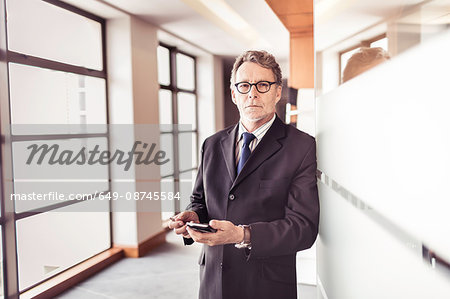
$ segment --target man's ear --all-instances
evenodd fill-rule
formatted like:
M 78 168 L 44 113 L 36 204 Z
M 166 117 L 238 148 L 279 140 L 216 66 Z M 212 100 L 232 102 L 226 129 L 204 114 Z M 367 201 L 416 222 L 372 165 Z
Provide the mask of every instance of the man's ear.
M 232 100 L 235 105 L 237 105 L 235 97 L 235 93 L 233 88 L 231 91 Z
M 276 95 L 276 99 L 275 103 L 278 103 L 280 101 L 282 92 L 282 87 L 280 84 L 278 87 L 277 85 Z

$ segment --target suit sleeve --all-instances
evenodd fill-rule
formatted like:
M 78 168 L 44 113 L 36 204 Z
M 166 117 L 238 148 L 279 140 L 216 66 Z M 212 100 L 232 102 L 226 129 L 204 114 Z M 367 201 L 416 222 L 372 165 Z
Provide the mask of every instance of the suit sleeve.
M 190 203 L 185 210 L 188 210 L 196 212 L 199 218 L 200 223 L 208 223 L 208 215 L 205 198 L 204 192 L 203 179 L 203 161 L 204 149 L 205 143 L 203 143 L 201 151 L 201 160 L 197 175 L 194 186 L 192 194 L 190 197 Z M 186 245 L 190 245 L 195 242 L 190 238 L 183 238 L 184 244 Z
M 312 246 L 318 234 L 319 212 L 319 205 L 316 174 L 317 165 L 316 158 L 316 146 L 314 141 L 308 150 L 304 158 L 296 172 L 289 189 L 287 204 L 285 208 L 285 217 L 271 222 L 258 222 L 250 224 L 251 230 L 251 239 L 252 249 L 247 252 L 247 259 L 258 258 L 291 254 L 301 250 L 306 249 Z

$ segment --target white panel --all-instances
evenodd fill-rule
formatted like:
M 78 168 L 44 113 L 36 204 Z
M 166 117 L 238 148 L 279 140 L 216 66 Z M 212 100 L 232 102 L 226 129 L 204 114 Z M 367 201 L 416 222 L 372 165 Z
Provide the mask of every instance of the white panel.
M 91 257 L 104 250 L 110 248 L 110 214 L 106 212 L 102 213 L 93 213 L 67 212 L 65 208 L 22 219 L 17 221 L 16 225 L 17 229 L 18 264 L 20 289 L 26 288 L 84 260 Z M 90 201 L 77 204 L 86 206 L 91 205 Z
M 172 92 L 169 90 L 164 89 L 160 89 L 159 92 L 159 120 L 161 124 L 171 124 L 173 123 L 172 118 Z
M 450 293 L 450 285 L 447 277 L 427 266 L 422 260 L 420 248 L 411 249 L 406 246 L 378 223 L 367 216 L 373 211 L 357 209 L 329 187 L 319 182 L 319 188 L 321 203 L 321 222 L 318 243 L 318 267 L 319 279 L 326 292 L 327 298 L 340 299 L 351 299 L 406 298 L 411 299 L 434 298 L 447 298 Z
M 196 109 L 197 105 L 196 100 L 196 96 L 192 94 L 180 92 L 178 95 L 178 124 L 188 124 L 192 130 L 196 130 Z
M 193 58 L 179 53 L 178 52 L 176 56 L 177 76 L 177 87 L 182 89 L 195 90 L 195 77 L 194 66 L 195 62 Z
M 62 125 L 71 124 L 106 124 L 106 83 L 104 79 L 85 76 L 69 73 L 13 63 L 9 63 L 10 79 L 11 109 L 11 118 L 13 124 L 57 124 Z M 52 132 L 43 132 L 42 134 L 53 133 L 53 129 Z
M 173 135 L 171 134 L 161 134 L 160 136 L 160 140 L 161 148 L 164 148 L 166 155 L 170 160 L 169 162 L 164 164 L 160 166 L 160 170 L 161 176 L 165 176 L 170 175 L 174 173 L 174 164 L 173 159 L 174 155 L 173 150 Z
M 316 285 L 317 274 L 316 247 L 316 243 L 314 243 L 312 247 L 308 249 L 297 252 L 296 260 L 297 282 L 298 283 L 310 285 Z
M 7 0 L 8 18 L 8 46 L 10 50 L 57 61 L 98 70 L 102 70 L 102 50 L 101 27 L 100 23 L 43 1 L 29 0 Z
M 170 63 L 169 59 L 170 55 L 169 49 L 166 48 L 161 46 L 158 46 L 157 50 L 158 62 L 158 77 L 159 83 L 165 85 L 169 85 L 170 83 Z
M 185 133 L 179 133 L 178 137 L 179 151 L 179 167 L 180 171 L 184 171 L 193 168 L 197 166 L 197 154 L 196 137 L 196 133 L 187 132 Z
M 315 96 L 314 89 L 300 89 L 298 93 L 297 101 L 298 113 L 297 128 L 302 131 L 307 133 L 312 136 L 315 136 Z
M 16 212 L 22 212 L 28 210 L 45 207 L 59 202 L 49 198 L 42 200 L 18 200 L 18 198 L 23 198 L 36 194 L 36 196 L 48 196 L 53 193 L 65 197 L 63 198 L 58 198 L 62 201 L 69 201 L 71 196 L 81 196 L 105 191 L 109 189 L 108 181 L 109 177 L 108 170 L 108 165 L 103 165 L 100 163 L 89 163 L 88 152 L 96 148 L 100 151 L 106 151 L 108 145 L 106 138 L 91 138 L 77 139 L 76 138 L 63 140 L 13 142 L 13 154 L 14 178 L 14 193 L 17 197 L 15 203 L 15 208 Z M 37 149 L 46 145 L 49 149 L 48 153 L 44 150 L 35 150 L 36 154 L 33 154 L 33 145 Z M 80 152 L 86 153 L 84 161 Z
M 179 201 L 180 207 L 182 210 L 186 208 L 190 202 L 190 195 L 192 194 L 192 190 L 194 186 L 195 179 L 197 175 L 197 171 L 192 171 L 184 173 L 180 176 L 180 191 L 179 195 L 180 195 Z
M 172 201 L 168 200 L 161 201 L 162 220 L 166 220 L 170 217 L 174 216 L 175 207 L 173 199 Z M 175 189 L 174 178 L 172 177 L 167 177 L 169 178 L 161 179 L 161 192 L 166 192 L 166 194 L 172 193 L 173 194 Z
M 448 71 L 450 67 L 450 34 L 446 33 L 438 38 L 403 54 L 375 68 L 348 82 L 317 100 L 317 119 L 318 157 L 319 168 L 334 180 L 360 198 L 399 227 L 419 240 L 445 258 L 450 261 L 450 219 L 447 214 L 450 209 L 449 193 L 450 175 L 450 119 L 447 114 L 450 109 L 450 93 Z

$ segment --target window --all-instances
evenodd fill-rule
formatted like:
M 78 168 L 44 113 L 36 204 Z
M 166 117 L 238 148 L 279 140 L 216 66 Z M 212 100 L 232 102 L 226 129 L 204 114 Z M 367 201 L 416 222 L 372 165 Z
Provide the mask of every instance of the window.
M 8 44 L 8 49 L 0 49 L 6 52 L 7 68 L 2 69 L 1 89 L 8 91 L 1 93 L 2 134 L 12 141 L 2 146 L 6 163 L 2 164 L 3 172 L 12 176 L 12 185 L 2 177 L 2 186 L 6 195 L 22 194 L 29 195 L 33 193 L 48 194 L 52 192 L 67 193 L 77 189 L 86 194 L 96 191 L 110 191 L 108 165 L 97 169 L 95 182 L 89 178 L 92 173 L 80 171 L 81 177 L 64 173 L 47 165 L 25 167 L 18 161 L 23 161 L 24 149 L 31 144 L 57 143 L 69 148 L 77 144 L 94 144 L 102 148 L 108 148 L 108 135 L 104 126 L 94 129 L 83 126 L 89 124 L 108 124 L 104 41 L 105 33 L 105 20 L 60 1 L 52 0 L 8 0 L 0 5 L 1 11 L 6 10 L 7 23 L 2 12 L 0 20 L 5 31 L 0 33 L 1 45 Z M 20 294 L 61 272 L 111 247 L 110 232 L 110 212 L 67 212 L 71 206 L 83 207 L 91 204 L 88 200 L 68 201 L 34 206 L 23 201 L 15 202 L 2 198 L 0 223 L 2 260 L 8 260 L 3 277 L 9 281 L 5 294 Z M 6 221 L 5 210 L 12 215 Z M 109 211 L 109 202 L 106 206 L 102 211 Z
M 161 168 L 161 175 L 162 179 L 161 186 L 162 191 L 178 192 L 183 191 L 181 194 L 190 194 L 192 187 L 192 181 L 198 166 L 198 156 L 197 102 L 196 79 L 196 58 L 169 45 L 161 44 L 158 48 L 158 71 L 160 87 L 159 100 L 159 112 L 160 124 L 162 124 L 162 132 L 161 143 L 169 145 L 172 150 L 174 159 L 172 164 L 168 164 Z M 162 217 L 164 221 L 183 208 L 188 199 L 181 199 L 181 204 L 176 200 L 174 207 L 172 202 L 163 202 L 162 211 Z M 178 125 L 177 127 L 166 125 Z

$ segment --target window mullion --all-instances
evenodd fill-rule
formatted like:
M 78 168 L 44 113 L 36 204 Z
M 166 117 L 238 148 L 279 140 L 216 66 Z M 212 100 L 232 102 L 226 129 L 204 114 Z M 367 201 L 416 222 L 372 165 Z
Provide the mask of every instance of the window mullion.
M 177 80 L 177 76 L 176 72 L 177 68 L 176 63 L 176 50 L 172 48 L 169 48 L 170 54 L 170 85 L 172 88 L 172 112 L 174 128 L 173 136 L 173 140 L 174 178 L 174 191 L 176 195 L 180 190 L 180 185 L 179 180 L 180 176 L 179 161 L 179 154 L 178 131 L 178 99 Z M 175 213 L 181 212 L 181 209 L 179 201 L 174 201 L 174 207 Z

